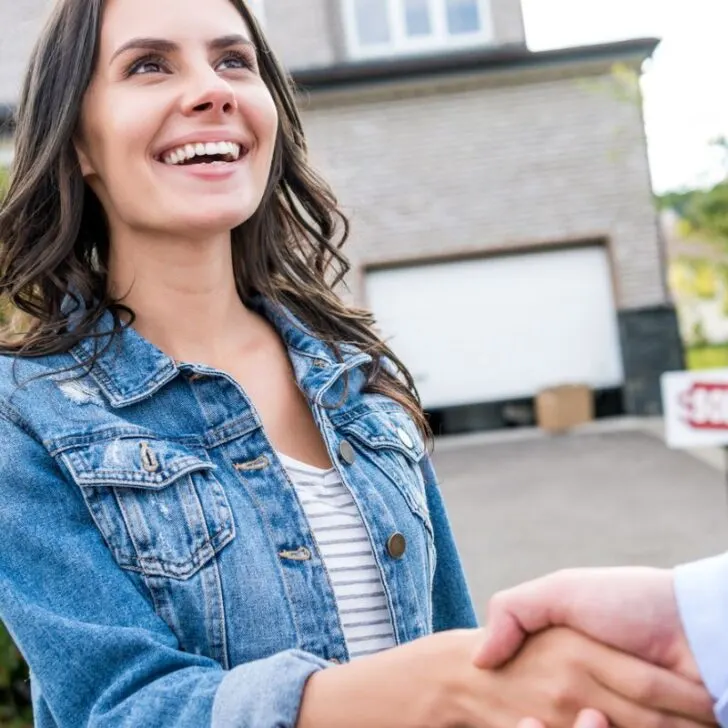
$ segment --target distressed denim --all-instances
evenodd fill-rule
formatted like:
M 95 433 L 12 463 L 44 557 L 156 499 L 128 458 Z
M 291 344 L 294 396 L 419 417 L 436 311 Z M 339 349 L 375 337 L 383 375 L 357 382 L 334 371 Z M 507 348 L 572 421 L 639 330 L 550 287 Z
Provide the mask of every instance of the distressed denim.
M 95 339 L 87 338 L 68 354 L 30 359 L 0 358 L 0 615 L 29 663 L 36 725 L 41 728 L 142 727 L 288 728 L 295 725 L 306 680 L 315 672 L 349 659 L 332 589 L 298 498 L 246 394 L 229 375 L 206 366 L 174 361 L 128 327 L 87 375 L 60 372 L 92 354 Z M 437 631 L 477 624 L 435 475 L 421 438 L 406 410 L 385 396 L 364 392 L 364 366 L 371 356 L 347 345 L 338 356 L 284 310 L 259 299 L 253 304 L 278 330 L 331 457 L 360 511 L 381 570 L 398 645 Z M 406 554 L 397 560 L 388 554 L 387 541 L 397 532 L 406 537 Z M 101 332 L 111 329 L 109 313 L 99 324 Z

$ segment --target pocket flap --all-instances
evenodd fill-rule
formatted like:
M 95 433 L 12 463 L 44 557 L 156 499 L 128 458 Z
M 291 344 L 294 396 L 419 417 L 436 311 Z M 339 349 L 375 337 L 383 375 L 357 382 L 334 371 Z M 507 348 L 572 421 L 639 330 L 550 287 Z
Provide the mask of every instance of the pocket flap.
M 77 483 L 81 486 L 112 485 L 145 489 L 163 489 L 182 476 L 196 471 L 211 470 L 215 467 L 204 449 L 152 438 L 130 437 L 103 440 L 66 451 L 63 458 Z
M 340 430 L 347 436 L 358 440 L 368 447 L 374 449 L 387 449 L 396 450 L 401 453 L 413 463 L 419 463 L 425 453 L 425 444 L 419 431 L 411 418 L 401 409 L 368 409 L 358 416 L 340 425 Z

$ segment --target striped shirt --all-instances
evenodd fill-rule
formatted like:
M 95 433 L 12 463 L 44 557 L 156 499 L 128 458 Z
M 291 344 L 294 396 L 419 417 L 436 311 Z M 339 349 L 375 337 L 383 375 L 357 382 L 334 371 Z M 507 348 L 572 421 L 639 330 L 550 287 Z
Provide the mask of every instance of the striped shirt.
M 354 500 L 335 469 L 324 470 L 278 454 L 296 490 L 331 581 L 348 650 L 351 660 L 395 646 L 394 633 L 381 575 L 374 556 L 370 540 Z

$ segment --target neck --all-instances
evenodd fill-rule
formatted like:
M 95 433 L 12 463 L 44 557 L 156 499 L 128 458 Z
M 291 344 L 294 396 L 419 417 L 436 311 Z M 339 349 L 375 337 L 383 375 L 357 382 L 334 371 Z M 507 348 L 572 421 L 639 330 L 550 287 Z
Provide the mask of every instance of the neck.
M 214 363 L 239 345 L 245 338 L 256 318 L 242 303 L 235 284 L 230 235 L 226 234 L 207 240 L 168 240 L 131 238 L 123 240 L 116 238 L 112 241 L 109 270 L 109 287 L 112 294 L 136 313 L 134 327 L 142 336 L 171 357 L 181 361 Z

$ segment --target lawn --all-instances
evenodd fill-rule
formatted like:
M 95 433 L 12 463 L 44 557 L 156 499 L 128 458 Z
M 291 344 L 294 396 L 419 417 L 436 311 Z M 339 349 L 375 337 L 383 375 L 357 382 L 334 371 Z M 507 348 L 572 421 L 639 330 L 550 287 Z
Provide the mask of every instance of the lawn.
M 723 344 L 719 345 L 714 345 L 691 347 L 686 347 L 685 352 L 687 368 L 693 370 L 717 368 L 728 368 L 728 344 Z

